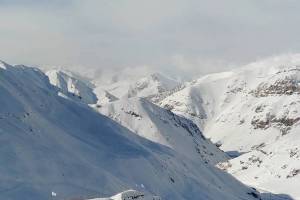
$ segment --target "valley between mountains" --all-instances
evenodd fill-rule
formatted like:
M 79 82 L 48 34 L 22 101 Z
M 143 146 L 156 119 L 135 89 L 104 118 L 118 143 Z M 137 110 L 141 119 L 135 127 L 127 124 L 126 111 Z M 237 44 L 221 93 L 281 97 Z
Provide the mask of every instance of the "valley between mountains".
M 276 58 L 253 63 L 228 72 L 205 75 L 191 81 L 183 82 L 158 73 L 149 74 L 144 77 L 123 77 L 119 74 L 109 83 L 104 83 L 99 79 L 84 78 L 72 72 L 54 69 L 46 71 L 22 65 L 11 65 L 4 62 L 0 62 L 0 198 L 8 200 L 36 200 L 40 199 L 67 200 L 123 200 L 127 199 L 150 200 L 265 200 L 300 199 L 300 110 L 300 65 L 295 58 Z

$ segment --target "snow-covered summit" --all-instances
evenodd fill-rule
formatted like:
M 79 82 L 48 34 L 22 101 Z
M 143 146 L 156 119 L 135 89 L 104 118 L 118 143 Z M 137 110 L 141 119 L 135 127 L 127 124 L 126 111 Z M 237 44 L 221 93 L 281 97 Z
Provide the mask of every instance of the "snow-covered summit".
M 173 79 L 158 73 L 153 73 L 142 78 L 128 79 L 123 79 L 117 80 L 112 83 L 106 85 L 101 84 L 101 82 L 94 81 L 96 85 L 95 93 L 99 96 L 98 94 L 103 94 L 103 90 L 114 96 L 120 99 L 122 98 L 141 97 L 150 97 L 163 94 L 169 91 L 174 89 L 180 85 L 179 81 Z
M 143 97 L 147 97 L 153 95 L 160 94 L 169 90 L 171 90 L 178 86 L 180 84 L 179 82 L 175 80 L 162 75 L 163 74 L 155 73 L 143 78 L 142 78 L 138 80 L 134 83 L 130 85 L 128 93 L 128 97 L 136 97 L 134 96 Z

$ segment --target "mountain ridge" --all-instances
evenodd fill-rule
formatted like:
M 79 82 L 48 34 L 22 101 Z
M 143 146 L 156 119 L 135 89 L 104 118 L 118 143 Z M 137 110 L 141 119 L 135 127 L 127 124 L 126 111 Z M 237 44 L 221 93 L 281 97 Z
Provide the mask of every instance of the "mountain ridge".
M 209 75 L 188 83 L 184 88 L 160 101 L 159 105 L 168 109 L 177 114 L 193 120 L 200 128 L 206 137 L 211 139 L 215 143 L 223 150 L 234 157 L 225 163 L 221 163 L 219 167 L 229 172 L 246 184 L 259 188 L 276 192 L 290 194 L 296 199 L 300 198 L 300 195 L 295 188 L 300 182 L 298 175 L 299 164 L 297 163 L 298 158 L 299 138 L 297 134 L 299 130 L 299 114 L 300 110 L 299 103 L 300 66 L 297 59 L 284 66 L 285 58 L 282 62 L 279 57 L 278 59 L 269 59 L 259 62 L 253 63 L 242 68 L 236 69 L 232 71 Z
M 0 175 L 3 180 L 0 185 L 0 198 L 9 200 L 28 199 L 41 199 L 88 198 L 92 196 L 110 196 L 116 193 L 133 188 L 150 195 L 158 195 L 165 199 L 193 199 L 196 195 L 198 199 L 238 199 L 242 198 L 249 199 L 255 199 L 251 194 L 259 194 L 254 190 L 241 184 L 229 175 L 199 160 L 192 160 L 167 147 L 141 137 L 108 118 L 102 115 L 86 104 L 71 99 L 66 95 L 61 95 L 61 89 L 51 85 L 47 76 L 40 70 L 23 66 L 13 66 L 7 65 L 6 69 L 0 68 L 0 127 L 1 141 L 2 145 L 0 153 L 0 161 L 5 164 L 0 166 Z

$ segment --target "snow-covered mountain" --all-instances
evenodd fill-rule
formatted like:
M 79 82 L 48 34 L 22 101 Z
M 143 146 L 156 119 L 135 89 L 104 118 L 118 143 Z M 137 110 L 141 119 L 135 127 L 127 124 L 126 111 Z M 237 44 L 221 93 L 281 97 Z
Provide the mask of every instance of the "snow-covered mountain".
M 134 83 L 130 85 L 130 87 L 128 93 L 128 98 L 137 96 L 140 97 L 145 97 L 163 93 L 173 89 L 179 85 L 181 84 L 177 81 L 162 75 L 163 74 L 155 73 L 140 79 Z
M 228 159 L 228 157 L 210 142 L 206 140 L 197 126 L 191 121 L 177 115 L 154 104 L 143 98 L 131 98 L 129 99 L 123 99 L 98 108 L 98 111 L 114 120 L 123 126 L 129 129 L 140 136 L 160 144 L 171 148 L 177 152 L 193 160 L 201 159 L 205 163 L 210 163 L 214 164 Z
M 202 129 L 204 134 L 230 155 L 235 158 L 218 166 L 226 170 L 247 184 L 270 191 L 289 194 L 296 199 L 300 199 L 300 192 L 296 189 L 300 184 L 300 143 L 299 139 L 300 123 L 300 69 L 299 56 L 297 55 L 287 62 L 286 57 L 266 60 L 248 65 L 240 69 L 222 73 L 208 75 L 186 84 L 184 88 L 162 100 L 159 105 L 194 121 Z
M 193 128 L 192 124 L 183 124 L 189 121 L 168 118 L 167 123 L 174 123 L 174 127 L 181 124 L 180 135 L 172 138 L 167 145 L 152 141 L 129 130 L 110 119 L 100 114 L 83 102 L 70 98 L 67 92 L 50 84 L 48 77 L 38 69 L 21 66 L 12 66 L 1 62 L 0 75 L 0 141 L 2 145 L 0 149 L 0 178 L 0 199 L 13 200 L 57 199 L 88 198 L 109 196 L 130 189 L 135 189 L 141 191 L 146 195 L 159 196 L 163 199 L 203 199 L 207 200 L 224 199 L 232 200 L 245 199 L 257 199 L 259 195 L 256 191 L 243 185 L 231 176 L 207 163 L 202 159 L 193 159 L 180 150 L 177 139 L 181 138 L 186 135 L 189 128 Z M 214 147 L 202 138 L 199 132 L 195 131 L 199 136 L 199 145 L 207 145 L 209 153 Z M 151 104 L 146 104 L 145 109 L 159 109 Z M 161 117 L 169 117 L 173 114 L 163 112 Z M 165 137 L 169 133 L 158 133 Z M 186 145 L 184 141 L 180 141 L 182 145 Z M 200 151 L 206 149 L 201 146 Z M 191 140 L 186 141 L 191 145 Z
M 153 73 L 149 75 L 142 78 L 128 79 L 123 79 L 117 80 L 112 83 L 103 85 L 100 81 L 95 80 L 93 81 L 96 86 L 95 93 L 99 96 L 103 96 L 103 91 L 105 91 L 117 98 L 122 99 L 120 98 L 143 97 L 149 97 L 154 98 L 159 95 L 163 95 L 168 93 L 168 91 L 172 90 L 180 86 L 181 84 L 180 82 L 171 78 L 165 76 L 159 73 Z

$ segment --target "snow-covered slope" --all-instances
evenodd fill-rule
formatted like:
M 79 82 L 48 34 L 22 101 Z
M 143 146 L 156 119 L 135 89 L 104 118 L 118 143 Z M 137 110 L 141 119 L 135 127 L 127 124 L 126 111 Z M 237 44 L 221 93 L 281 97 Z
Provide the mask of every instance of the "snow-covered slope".
M 208 75 L 204 77 L 185 84 L 177 91 L 168 96 L 157 103 L 157 104 L 166 109 L 170 110 L 187 118 L 191 119 L 202 129 L 204 129 L 204 125 L 213 117 L 214 117 L 217 112 L 222 110 L 221 103 L 222 105 L 222 91 L 224 91 L 228 80 L 232 73 L 230 72 L 226 73 L 214 74 Z
M 106 105 L 97 109 L 103 114 L 111 118 L 140 136 L 148 139 L 152 141 L 169 147 L 181 154 L 194 160 L 202 159 L 204 163 L 210 162 L 214 164 L 228 159 L 229 158 L 214 145 L 206 140 L 198 128 L 193 122 L 157 106 L 145 99 L 141 98 L 131 98 L 129 99 L 123 99 Z
M 73 98 L 75 99 L 83 102 L 87 104 L 95 104 L 97 101 L 96 95 L 93 92 L 93 88 L 86 82 L 72 74 L 72 73 L 61 70 L 51 70 L 47 72 L 46 73 L 46 74 L 49 78 L 51 84 L 60 88 L 62 93 L 65 94 L 72 94 Z
M 219 145 L 225 151 L 233 157 L 240 156 L 230 161 L 219 165 L 246 183 L 264 189 L 279 193 L 285 193 L 290 194 L 296 199 L 300 199 L 300 192 L 296 189 L 300 184 L 300 163 L 298 153 L 300 146 L 299 136 L 300 126 L 300 103 L 299 99 L 300 95 L 300 79 L 299 54 L 294 57 L 288 57 L 294 61 L 286 62 L 286 58 L 281 58 L 271 59 L 251 64 L 242 68 L 229 72 L 208 75 L 192 82 L 188 84 L 181 90 L 164 99 L 160 103 L 161 106 L 169 109 L 176 113 L 191 119 L 199 125 L 206 136 Z
M 108 198 L 103 198 L 89 199 L 92 200 L 133 200 L 131 199 L 140 200 L 161 200 L 161 198 L 157 196 L 154 196 L 146 195 L 143 193 L 133 190 L 128 190 Z
M 85 104 L 71 100 L 65 95 L 59 95 L 61 89 L 57 88 L 50 84 L 47 76 L 37 69 L 20 66 L 12 66 L 2 63 L 0 70 L 0 140 L 1 144 L 0 151 L 0 199 L 13 200 L 69 199 L 76 198 L 86 198 L 110 196 L 116 193 L 132 188 L 141 191 L 147 195 L 157 195 L 164 199 L 180 200 L 185 199 L 203 199 L 207 200 L 224 199 L 232 200 L 245 199 L 255 199 L 255 191 L 246 187 L 225 173 L 205 163 L 200 159 L 194 160 L 166 146 L 151 141 L 139 136 L 108 118 L 101 115 Z

